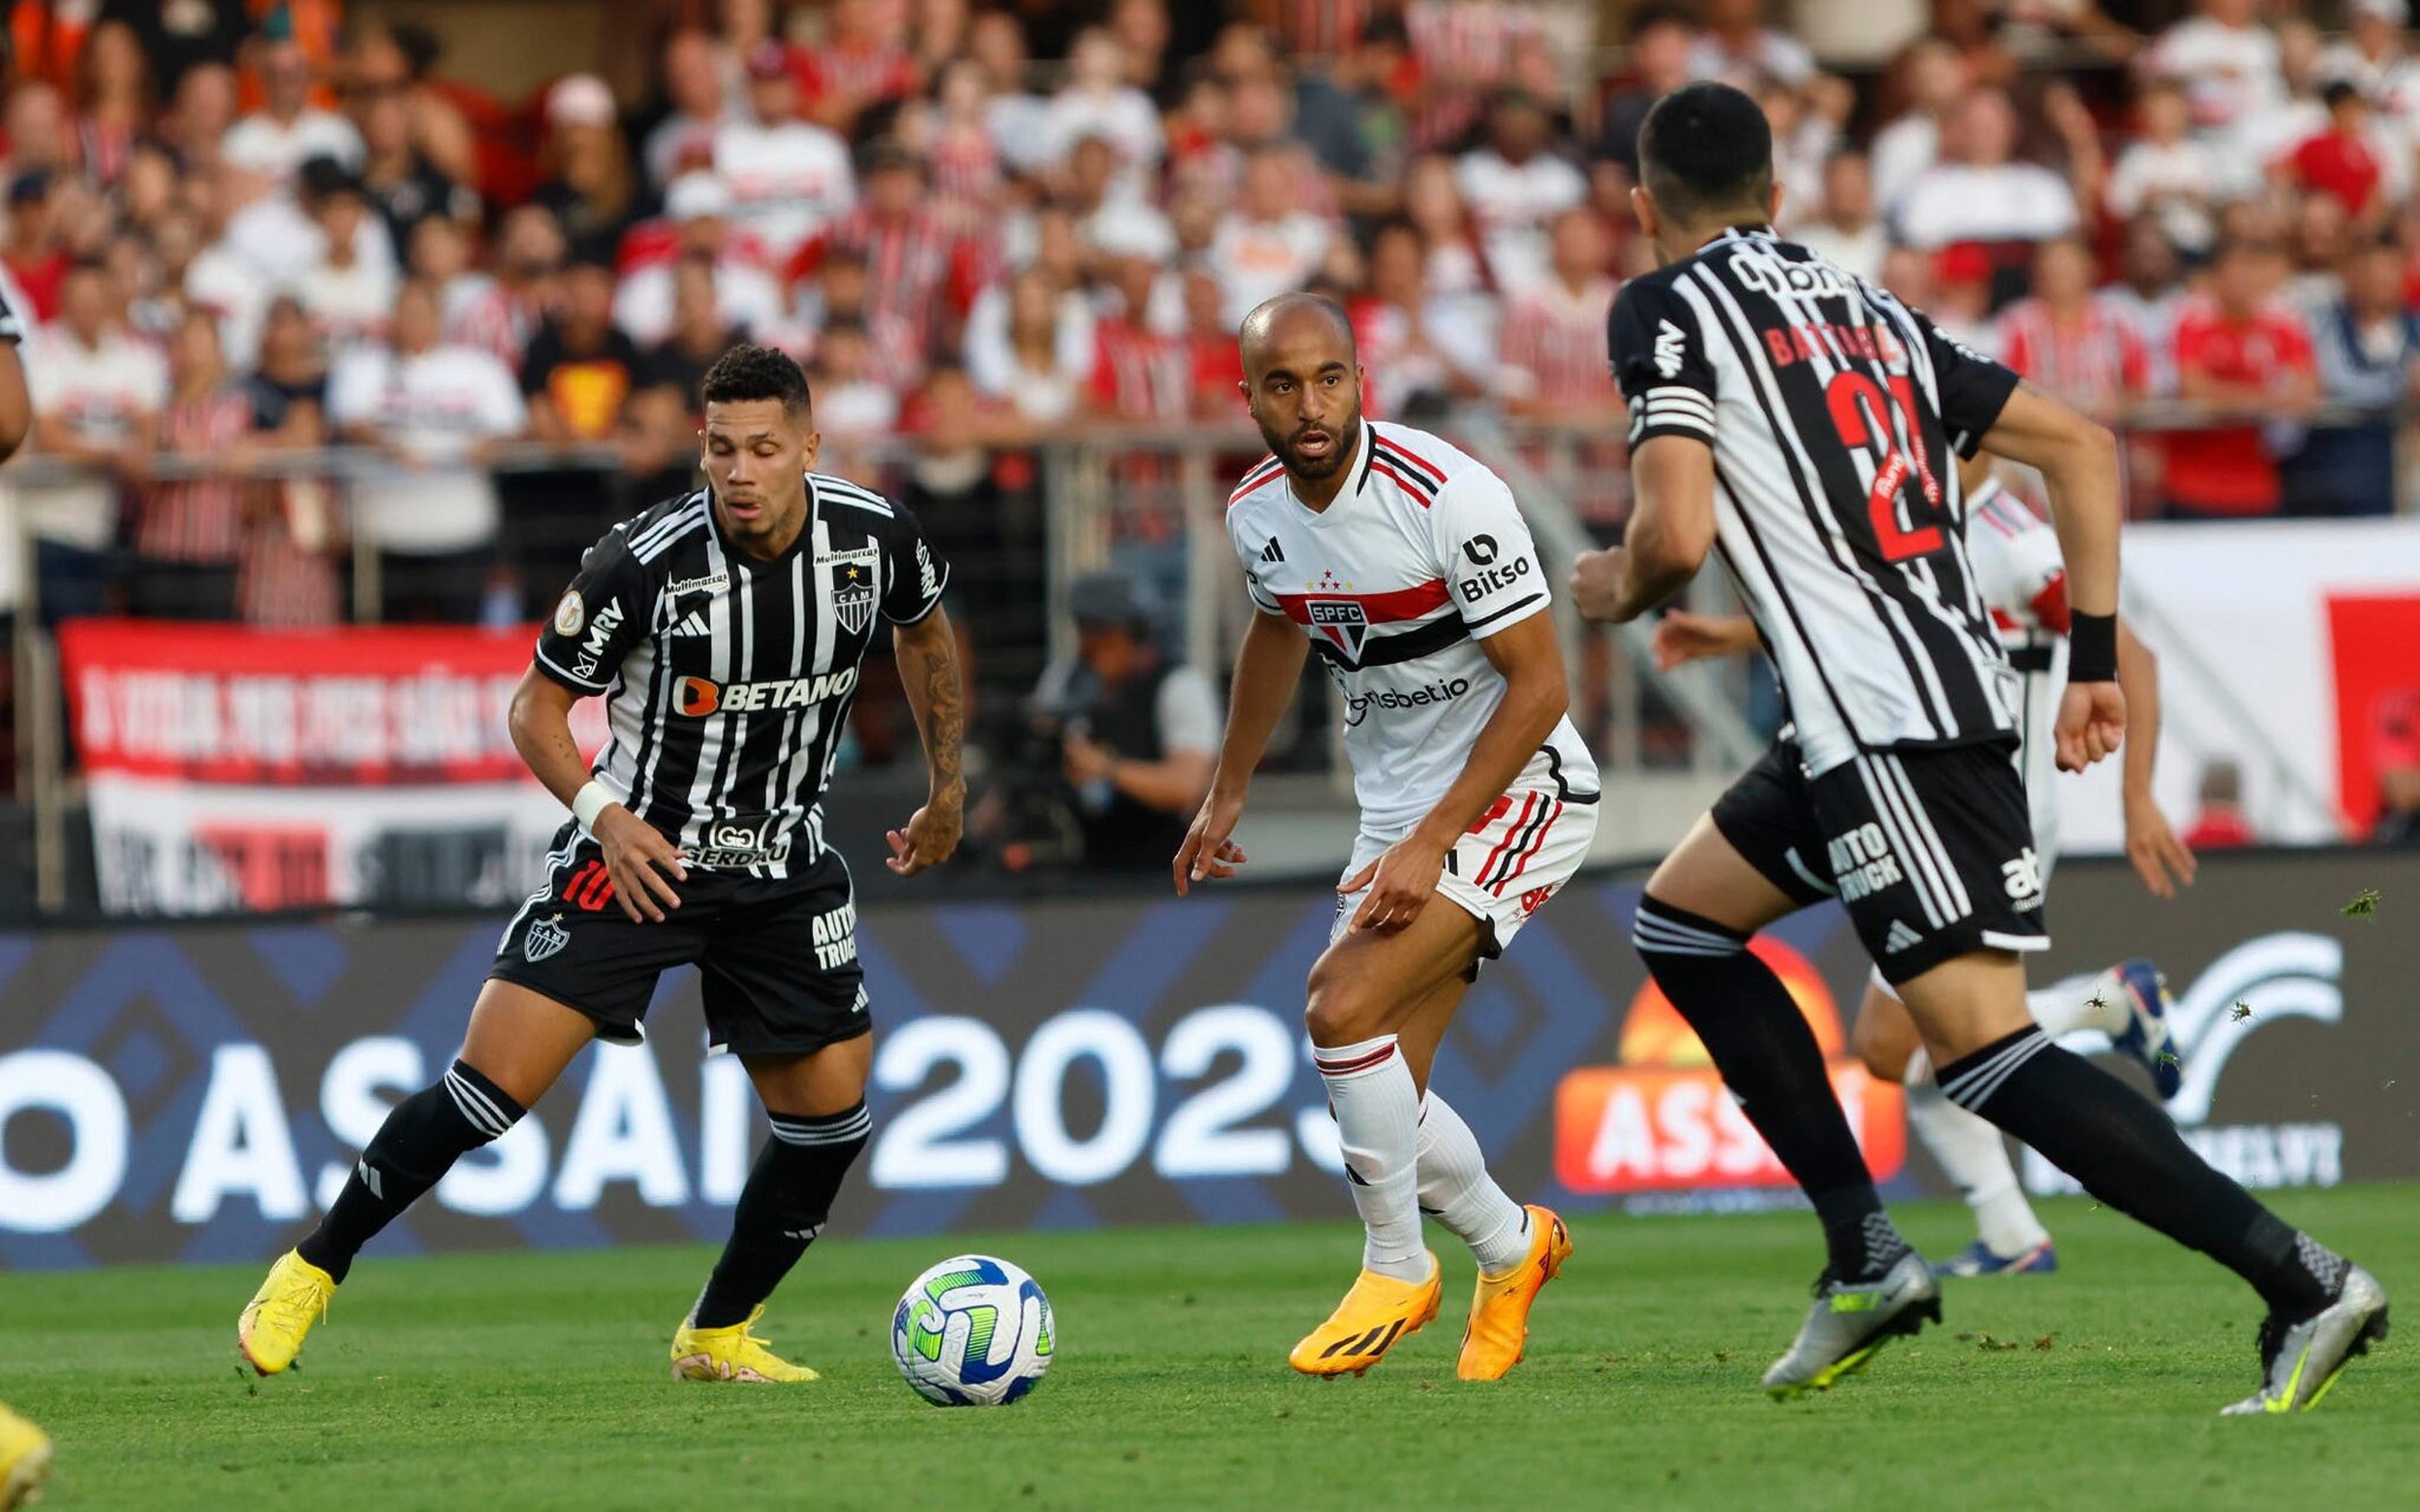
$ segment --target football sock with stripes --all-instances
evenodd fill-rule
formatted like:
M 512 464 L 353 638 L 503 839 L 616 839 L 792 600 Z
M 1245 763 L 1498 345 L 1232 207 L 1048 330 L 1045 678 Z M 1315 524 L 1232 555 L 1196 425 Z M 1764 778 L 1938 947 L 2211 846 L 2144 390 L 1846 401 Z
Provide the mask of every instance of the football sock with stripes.
M 1475 1136 L 1455 1110 L 1432 1089 L 1420 1102 L 1417 1159 L 1419 1208 L 1466 1242 L 1483 1274 L 1500 1274 L 1518 1266 L 1527 1256 L 1530 1242 L 1528 1213 L 1493 1180 Z
M 845 1174 L 868 1141 L 872 1121 L 862 1100 L 841 1113 L 813 1117 L 769 1113 L 772 1128 L 739 1197 L 727 1244 L 694 1308 L 693 1323 L 704 1330 L 742 1323 L 774 1290 L 819 1234 Z
M 2027 1200 L 2000 1128 L 1949 1101 L 1934 1080 L 1927 1053 L 1919 1047 L 1910 1057 L 1903 1079 L 1909 1122 L 1929 1153 L 1952 1182 L 1974 1213 L 1979 1238 L 1994 1256 L 2016 1257 L 2048 1241 L 2049 1235 Z
M 504 1134 L 526 1111 L 475 1069 L 457 1058 L 438 1083 L 398 1103 L 362 1155 L 337 1198 L 317 1228 L 296 1246 L 302 1258 L 343 1282 L 359 1249 L 440 1180 L 459 1158 Z
M 1807 1195 L 1823 1224 L 1831 1275 L 1852 1282 L 1879 1277 L 1908 1250 L 1885 1212 L 1831 1086 L 1821 1048 L 1787 989 L 1770 968 L 1746 949 L 1747 938 L 1725 926 L 1650 897 L 1643 899 L 1635 917 L 1633 941 L 1663 994 L 1695 1032 L 1743 1112 Z
M 1364 1268 L 1400 1280 L 1419 1282 L 1429 1275 L 1429 1265 L 1421 1240 L 1418 1183 L 1419 1094 L 1392 1033 L 1344 1046 L 1313 1046 L 1314 1064 L 1324 1081 L 1338 1130 L 1349 1189 L 1366 1227 Z
M 1948 1098 L 2019 1137 L 2077 1180 L 2096 1198 L 2238 1273 L 2278 1311 L 2301 1317 L 2326 1303 L 2343 1274 L 2344 1261 L 2266 1210 L 2236 1182 L 2215 1170 L 2189 1148 L 2166 1114 L 2111 1076 L 2053 1043 L 2030 1025 L 1941 1069 L 1939 1082 Z

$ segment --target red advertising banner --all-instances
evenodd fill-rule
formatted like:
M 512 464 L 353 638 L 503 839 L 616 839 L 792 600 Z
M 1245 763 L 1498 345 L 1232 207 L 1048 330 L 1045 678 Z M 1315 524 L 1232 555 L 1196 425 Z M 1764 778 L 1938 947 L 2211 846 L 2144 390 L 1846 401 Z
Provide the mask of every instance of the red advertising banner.
M 2339 803 L 2355 837 L 2367 836 L 2381 810 L 2381 771 L 2390 767 L 2420 767 L 2420 594 L 2330 596 L 2326 602 L 2335 682 Z

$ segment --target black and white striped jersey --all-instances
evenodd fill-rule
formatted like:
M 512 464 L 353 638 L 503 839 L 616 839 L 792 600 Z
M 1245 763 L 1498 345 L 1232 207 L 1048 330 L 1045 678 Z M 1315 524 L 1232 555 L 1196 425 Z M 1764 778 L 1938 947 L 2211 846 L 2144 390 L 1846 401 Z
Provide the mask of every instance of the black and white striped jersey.
M 1776 660 L 1809 770 L 1819 774 L 1869 750 L 1957 746 L 2011 737 L 2016 723 L 2014 681 L 1966 556 L 1956 455 L 1971 455 L 2017 385 L 2015 374 L 1942 335 L 1924 316 L 1807 250 L 1762 229 L 1731 229 L 1685 259 L 1625 285 L 1611 316 L 1608 340 L 1617 380 L 1631 408 L 1631 445 L 1660 436 L 1688 436 L 1714 450 L 1718 549 Z
M 596 777 L 635 813 L 685 849 L 688 864 L 781 878 L 823 852 L 821 802 L 877 617 L 901 625 L 921 621 L 939 606 L 948 571 L 906 509 L 841 478 L 808 475 L 809 518 L 796 545 L 778 561 L 760 561 L 729 546 L 705 489 L 669 500 L 613 528 L 591 549 L 536 643 L 535 667 L 574 693 L 606 695 L 609 739 L 593 764 Z

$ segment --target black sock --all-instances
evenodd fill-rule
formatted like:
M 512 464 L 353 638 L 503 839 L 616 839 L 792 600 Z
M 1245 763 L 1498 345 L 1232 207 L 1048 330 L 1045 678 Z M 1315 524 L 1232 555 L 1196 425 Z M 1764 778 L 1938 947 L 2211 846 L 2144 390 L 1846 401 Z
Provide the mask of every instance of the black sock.
M 770 1114 L 773 1134 L 765 1145 L 737 1202 L 731 1236 L 693 1312 L 695 1327 L 722 1328 L 741 1322 L 768 1297 L 819 1233 L 844 1177 L 869 1139 L 871 1119 L 862 1101 L 844 1112 L 820 1118 Z
M 1665 996 L 1694 1029 L 1741 1109 L 1814 1204 L 1825 1232 L 1830 1272 L 1843 1280 L 1869 1279 L 1888 1269 L 1908 1248 L 1884 1210 L 1833 1089 L 1815 1037 L 1778 977 L 1745 949 L 1746 938 L 1720 924 L 1649 897 L 1641 901 L 1634 923 L 1634 943 Z
M 1952 1101 L 2015 1135 L 2075 1179 L 2097 1199 L 2234 1270 L 2275 1309 L 2300 1318 L 2331 1301 L 2346 1269 L 2344 1260 L 2282 1221 L 2190 1149 L 2165 1114 L 2115 1078 L 2053 1043 L 2030 1025 L 1936 1072 L 1940 1087 Z
M 458 1058 L 439 1083 L 407 1098 L 394 1109 L 361 1157 L 337 1199 L 315 1231 L 297 1245 L 302 1257 L 341 1283 L 359 1249 L 442 1178 L 458 1159 L 506 1133 L 526 1111 L 478 1072 Z

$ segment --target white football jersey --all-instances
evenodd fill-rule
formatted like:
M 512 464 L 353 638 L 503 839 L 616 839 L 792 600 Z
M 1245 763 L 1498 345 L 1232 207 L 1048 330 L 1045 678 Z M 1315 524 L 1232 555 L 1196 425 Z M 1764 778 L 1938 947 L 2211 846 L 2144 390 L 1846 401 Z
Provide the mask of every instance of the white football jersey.
M 1987 480 L 1968 499 L 1967 548 L 1977 587 L 2023 687 L 2018 705 L 2021 757 L 2039 855 L 2046 871 L 2056 852 L 2055 723 L 2066 683 L 2070 615 L 2063 559 L 2054 527 L 1993 480 Z
M 1501 701 L 1506 685 L 1478 642 L 1548 609 L 1551 594 L 1530 532 L 1505 484 L 1483 466 L 1435 436 L 1398 424 L 1365 421 L 1354 444 L 1348 483 L 1324 511 L 1312 511 L 1295 500 L 1282 465 L 1268 457 L 1248 473 L 1231 499 L 1225 518 L 1255 605 L 1300 624 L 1343 697 L 1346 744 L 1366 833 L 1409 830 L 1434 808 L 1462 771 L 1481 729 Z M 1594 762 L 1566 717 L 1514 783 L 1593 802 L 1599 784 Z

